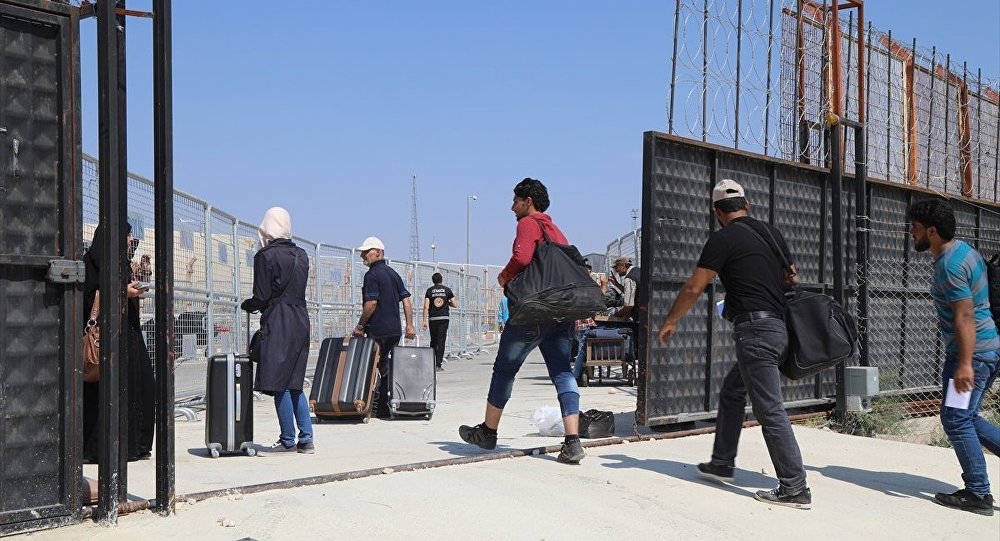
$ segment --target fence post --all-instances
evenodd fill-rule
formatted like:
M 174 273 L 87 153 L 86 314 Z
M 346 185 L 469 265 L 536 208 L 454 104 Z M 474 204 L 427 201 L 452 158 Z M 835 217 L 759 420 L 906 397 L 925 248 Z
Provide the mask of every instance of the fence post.
M 829 137 L 831 148 L 831 167 L 830 178 L 832 231 L 833 287 L 833 297 L 845 307 L 844 270 L 844 254 L 845 250 L 843 234 L 842 207 L 842 176 L 843 172 L 842 133 L 842 124 L 838 122 L 829 128 Z M 836 411 L 839 418 L 843 420 L 846 413 L 845 362 L 836 365 Z
M 233 253 L 232 255 L 234 267 L 233 279 L 234 287 L 234 298 L 237 303 L 241 303 L 241 271 L 240 273 L 241 262 L 238 232 L 238 220 L 234 219 L 232 227 L 232 239 Z M 234 320 L 230 331 L 231 337 L 230 344 L 233 352 L 243 351 L 247 351 L 249 344 L 243 345 L 241 328 L 242 330 L 240 309 L 238 305 L 234 308 Z
M 320 343 L 326 337 L 324 332 L 325 328 L 323 293 L 323 282 L 321 278 L 322 265 L 321 262 L 321 253 L 322 243 L 317 241 L 315 251 L 315 273 L 316 289 L 317 313 L 317 324 L 318 328 L 316 333 L 317 339 Z
M 856 217 L 856 266 L 858 290 L 856 303 L 859 340 L 859 365 L 864 366 L 870 366 L 869 354 L 868 311 L 869 290 L 868 275 L 869 256 L 868 251 L 870 220 L 868 213 L 867 190 L 867 176 L 865 128 L 862 124 L 855 129 L 855 159 L 856 203 L 855 207 Z
M 206 357 L 210 357 L 214 352 L 214 323 L 215 293 L 213 276 L 212 261 L 213 254 L 212 249 L 212 206 L 203 202 L 205 210 L 204 216 L 205 252 L 205 257 L 207 300 L 206 315 L 203 323 L 206 328 Z

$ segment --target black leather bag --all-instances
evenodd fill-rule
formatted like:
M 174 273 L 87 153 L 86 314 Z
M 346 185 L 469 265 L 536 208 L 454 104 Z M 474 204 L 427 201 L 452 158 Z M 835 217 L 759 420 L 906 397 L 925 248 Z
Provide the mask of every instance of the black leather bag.
M 788 333 L 788 348 L 785 360 L 778 369 L 787 377 L 794 380 L 805 378 L 850 359 L 857 355 L 857 331 L 854 319 L 846 313 L 838 301 L 828 295 L 793 288 L 785 294 L 786 304 L 784 319 Z M 778 247 L 769 229 L 770 243 L 748 225 L 740 224 L 745 226 L 760 240 L 769 246 L 778 257 L 788 276 L 793 276 L 794 272 L 785 255 Z
M 260 363 L 261 330 L 259 328 L 253 335 L 249 342 L 248 351 L 248 357 L 252 363 Z
M 509 324 L 539 324 L 564 322 L 590 318 L 607 307 L 599 286 L 591 278 L 580 253 L 576 247 L 552 242 L 542 229 L 544 240 L 537 244 L 531 263 L 507 284 L 506 293 L 509 303 Z
M 579 436 L 585 438 L 599 438 L 612 437 L 614 434 L 614 412 L 592 409 L 579 414 Z

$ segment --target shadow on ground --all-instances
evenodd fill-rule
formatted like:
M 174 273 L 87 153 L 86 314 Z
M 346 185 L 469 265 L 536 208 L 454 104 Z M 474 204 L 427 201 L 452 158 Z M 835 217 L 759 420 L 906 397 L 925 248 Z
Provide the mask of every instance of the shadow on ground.
M 950 493 L 956 491 L 956 487 L 942 481 L 908 473 L 885 471 L 871 471 L 836 465 L 830 465 L 822 467 L 807 466 L 805 470 L 817 473 L 823 476 L 870 489 L 890 496 L 903 497 L 910 497 L 931 500 L 936 492 Z

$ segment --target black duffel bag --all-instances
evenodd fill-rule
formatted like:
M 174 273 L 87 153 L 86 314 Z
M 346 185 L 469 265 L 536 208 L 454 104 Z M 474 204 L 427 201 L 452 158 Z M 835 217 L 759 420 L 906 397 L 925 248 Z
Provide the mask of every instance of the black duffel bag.
M 854 319 L 845 312 L 839 302 L 828 295 L 800 290 L 795 290 L 786 294 L 785 324 L 788 330 L 788 350 L 785 360 L 780 367 L 780 371 L 789 379 L 802 379 L 813 375 L 825 369 L 850 359 L 857 354 L 857 333 Z
M 794 287 L 785 294 L 786 300 L 784 319 L 788 333 L 788 347 L 785 360 L 778 369 L 787 377 L 794 380 L 805 378 L 850 359 L 857 354 L 857 331 L 854 319 L 844 311 L 840 303 L 829 295 L 801 290 Z M 774 251 L 788 276 L 793 276 L 794 272 L 785 254 L 780 250 L 772 233 L 767 229 L 770 242 L 766 240 L 751 226 L 740 223 Z
M 579 417 L 579 435 L 583 438 L 601 438 L 612 437 L 614 434 L 614 414 L 610 411 L 603 411 L 591 409 L 585 412 L 580 412 Z
M 532 260 L 527 267 L 507 284 L 505 292 L 509 302 L 509 325 L 556 323 L 586 319 L 607 308 L 599 286 L 591 278 L 580 253 L 575 246 L 553 243 L 542 227 L 544 240 L 536 245 Z

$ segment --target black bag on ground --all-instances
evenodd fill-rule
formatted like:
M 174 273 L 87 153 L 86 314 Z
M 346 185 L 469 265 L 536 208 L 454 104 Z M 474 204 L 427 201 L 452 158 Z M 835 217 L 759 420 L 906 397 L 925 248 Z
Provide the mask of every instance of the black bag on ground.
M 542 229 L 544 240 L 537 244 L 531 263 L 507 284 L 506 293 L 509 303 L 509 324 L 539 324 L 564 322 L 590 318 L 598 312 L 606 309 L 606 304 L 599 286 L 591 279 L 581 254 L 575 246 L 553 243 Z
M 857 331 L 854 319 L 844 311 L 840 303 L 828 295 L 793 288 L 785 294 L 786 304 L 784 319 L 788 333 L 788 347 L 785 360 L 779 368 L 784 375 L 792 380 L 805 378 L 850 359 L 857 354 Z M 748 228 L 759 240 L 770 246 L 776 255 L 790 277 L 793 272 L 786 256 L 779 248 L 768 228 L 770 243 L 747 224 L 738 224 Z
M 592 409 L 585 412 L 580 412 L 579 417 L 579 435 L 583 438 L 599 438 L 612 437 L 614 434 L 614 412 Z

